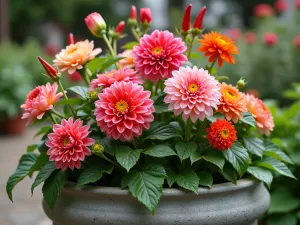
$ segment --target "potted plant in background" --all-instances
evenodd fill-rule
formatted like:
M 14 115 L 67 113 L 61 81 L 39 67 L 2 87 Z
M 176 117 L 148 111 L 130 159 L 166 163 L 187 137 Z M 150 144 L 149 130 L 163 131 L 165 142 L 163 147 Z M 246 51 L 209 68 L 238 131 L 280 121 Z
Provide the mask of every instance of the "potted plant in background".
M 261 181 L 270 186 L 275 171 L 295 179 L 279 155 L 289 158 L 280 150 L 265 151 L 270 139 L 266 136 L 274 129 L 273 119 L 269 110 L 261 100 L 240 90 L 245 84 L 244 80 L 240 80 L 236 87 L 222 82 L 223 77 L 218 75 L 215 64 L 220 68 L 225 63 L 235 63 L 234 55 L 238 53 L 238 49 L 230 38 L 213 31 L 203 35 L 202 22 L 207 7 L 201 9 L 191 29 L 190 26 L 191 4 L 185 11 L 179 38 L 168 31 L 154 31 L 148 34 L 152 19 L 150 9 L 144 8 L 140 9 L 140 19 L 138 25 L 136 8 L 132 6 L 128 23 L 136 41 L 128 43 L 123 47 L 127 52 L 117 57 L 117 42 L 124 34 L 125 23 L 122 22 L 107 32 L 107 25 L 99 13 L 92 13 L 84 20 L 93 35 L 104 40 L 108 48 L 108 53 L 96 57 L 102 50 L 94 47 L 93 42 L 88 40 L 72 43 L 55 56 L 54 67 L 41 58 L 39 59 L 51 81 L 44 86 L 37 87 L 28 94 L 24 107 L 25 111 L 23 116 L 30 123 L 36 120 L 52 120 L 53 126 L 42 127 L 37 134 L 42 136 L 40 143 L 29 147 L 22 157 L 16 170 L 7 182 L 7 192 L 10 199 L 15 185 L 25 177 L 39 170 L 31 189 L 43 183 L 44 209 L 55 225 L 80 224 L 175 224 L 254 225 L 267 208 L 269 203 L 269 193 Z M 71 87 L 65 90 L 60 79 L 64 70 L 71 74 L 78 71 L 87 85 Z M 209 57 L 209 65 L 204 68 L 195 67 L 189 60 L 193 56 L 192 47 L 197 43 L 199 52 L 205 52 L 205 56 Z M 64 112 L 58 112 L 56 105 L 66 105 Z M 75 98 L 68 98 L 70 91 L 79 95 Z

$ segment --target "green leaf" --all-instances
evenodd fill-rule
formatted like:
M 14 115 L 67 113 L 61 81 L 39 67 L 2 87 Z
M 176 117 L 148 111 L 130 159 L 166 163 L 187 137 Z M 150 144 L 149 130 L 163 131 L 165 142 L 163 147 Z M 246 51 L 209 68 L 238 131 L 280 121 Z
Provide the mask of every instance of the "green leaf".
M 32 195 L 35 188 L 36 187 L 46 180 L 56 169 L 55 163 L 50 161 L 45 165 L 42 167 L 37 176 L 34 182 L 31 187 L 31 189 Z
M 174 183 L 176 183 L 178 176 L 175 172 L 169 169 L 167 171 L 167 182 L 170 188 L 171 188 Z
M 120 57 L 117 56 L 109 58 L 102 64 L 101 71 L 105 71 L 105 69 L 106 69 L 120 60 L 126 58 L 124 57 Z
M 221 153 L 214 150 L 210 150 L 212 151 L 208 151 L 205 155 L 202 155 L 203 160 L 204 160 L 208 162 L 212 163 L 222 170 L 225 163 L 225 160 Z
M 248 174 L 249 173 L 259 180 L 264 182 L 268 187 L 269 188 L 270 188 L 273 178 L 272 172 L 268 170 L 260 167 L 253 166 L 249 166 L 247 170 Z
M 88 62 L 87 65 L 88 68 L 91 72 L 93 74 L 100 72 L 102 65 L 107 59 L 107 57 L 99 57 L 97 58 L 96 58 Z
M 129 42 L 122 46 L 121 48 L 124 49 L 133 49 L 133 47 L 139 45 L 139 42 L 133 41 L 131 42 Z
M 189 56 L 190 59 L 201 60 L 201 56 L 196 52 L 191 52 Z
M 238 142 L 236 142 L 233 146 L 226 151 L 223 151 L 223 154 L 227 161 L 231 163 L 232 167 L 233 166 L 240 176 L 242 176 L 247 170 L 249 164 L 250 158 L 248 154 L 246 149 L 242 146 L 242 144 Z
M 56 103 L 56 105 L 64 105 L 68 104 L 73 105 L 81 105 L 83 102 L 83 100 L 79 98 L 70 98 L 68 99 L 63 99 Z
M 86 99 L 88 94 L 88 88 L 86 87 L 76 86 L 74 86 L 67 89 L 79 95 L 79 97 L 80 95 L 82 99 Z
M 182 138 L 180 134 L 178 133 L 174 127 L 168 124 L 161 122 L 157 121 L 152 123 L 150 129 L 146 132 L 145 133 L 145 139 L 158 140 L 166 140 L 172 138 Z
M 61 191 L 65 184 L 67 178 L 66 177 L 66 173 L 62 171 L 58 170 L 56 173 L 52 173 L 50 177 L 49 178 L 45 180 L 42 190 L 43 194 L 43 197 L 45 201 L 49 206 L 52 210 L 53 209 L 56 202 L 61 192 Z
M 285 163 L 293 164 L 293 163 L 289 157 L 275 144 L 270 141 L 266 141 L 265 144 L 266 151 L 264 153 L 265 156 L 270 156 L 281 161 Z
M 275 159 L 270 157 L 267 157 L 260 161 L 256 161 L 255 164 L 256 165 L 260 167 L 263 167 L 277 172 L 283 175 L 291 178 L 296 179 L 296 178 L 291 172 L 285 164 Z
M 45 153 L 47 152 L 42 152 L 37 158 L 36 162 L 35 163 L 32 167 L 29 174 L 33 173 L 35 171 L 39 171 L 49 160 L 49 156 Z
M 102 165 L 90 167 L 85 169 L 80 175 L 78 179 L 77 187 L 78 187 L 91 183 L 93 183 L 101 179 L 104 173 L 108 173 L 109 174 L 113 171 L 114 167 L 113 165 L 106 165 L 102 164 Z
M 176 155 L 176 154 L 173 149 L 166 145 L 161 144 L 159 145 L 155 145 L 149 148 L 148 148 L 144 151 L 143 152 L 144 154 L 149 155 L 153 157 L 159 157 L 157 158 L 165 157 L 169 156 Z
M 140 151 L 138 150 L 132 150 L 130 147 L 126 146 L 118 146 L 120 147 L 116 148 L 116 158 L 119 164 L 123 167 L 128 171 L 135 165 L 138 160 L 140 156 Z
M 191 154 L 197 150 L 197 146 L 196 143 L 192 142 L 185 143 L 183 142 L 177 142 L 175 146 L 176 151 L 181 161 L 186 160 L 184 159 L 190 158 Z
M 37 144 L 32 144 L 34 145 L 29 145 L 27 148 L 27 153 L 33 152 L 38 146 Z
M 244 113 L 243 114 L 243 118 L 240 119 L 241 121 L 249 125 L 254 127 L 256 126 L 256 122 L 254 118 L 250 112 L 246 112 Z
M 284 215 L 272 216 L 268 221 L 268 225 L 297 225 L 297 219 L 296 215 L 292 214 L 288 214 Z
M 299 212 L 298 210 L 297 215 L 298 220 L 300 220 L 300 210 Z
M 155 109 L 155 113 L 157 114 L 161 114 L 167 112 L 172 112 L 168 109 L 168 105 L 166 104 L 160 104 L 158 105 L 154 105 Z
M 176 183 L 181 187 L 185 189 L 190 190 L 197 194 L 198 194 L 199 179 L 197 175 L 193 170 L 189 169 L 186 169 L 182 171 L 178 174 L 177 180 L 176 178 Z
M 233 184 L 237 184 L 237 175 L 235 171 L 230 165 L 226 163 L 223 169 L 224 170 L 221 170 L 219 171 L 224 178 L 229 181 L 233 183 Z
M 202 155 L 199 151 L 196 151 L 192 152 L 192 153 L 190 157 L 191 163 L 192 164 L 195 162 L 200 160 L 201 158 L 202 160 Z M 224 161 L 225 163 L 225 160 Z
M 150 210 L 153 214 L 158 204 L 160 198 L 162 194 L 162 187 L 166 176 L 166 172 L 163 167 L 163 166 L 155 164 L 149 164 L 137 170 L 133 170 L 129 172 L 127 179 L 128 179 L 128 186 L 131 193 L 136 198 Z
M 225 80 L 229 80 L 229 77 L 225 76 L 216 76 L 215 79 L 219 81 Z
M 197 174 L 199 178 L 199 185 L 203 186 L 207 186 L 207 187 L 211 188 L 211 187 L 213 183 L 213 179 L 212 175 L 206 172 L 202 171 L 198 172 L 197 173 Z
M 34 137 L 36 137 L 43 134 L 49 133 L 52 129 L 52 127 L 50 126 L 45 126 L 43 127 L 36 133 Z
M 30 172 L 32 167 L 33 167 L 37 159 L 37 155 L 36 154 L 31 152 L 32 153 L 25 153 L 21 158 L 19 161 L 19 163 L 16 170 L 15 171 L 9 178 L 6 185 L 6 191 L 10 200 L 13 201 L 12 198 L 12 191 L 16 184 L 23 180 Z
M 265 150 L 265 147 L 263 141 L 261 139 L 253 137 L 246 137 L 242 140 L 244 140 L 244 143 L 247 150 L 253 154 L 258 155 L 256 156 L 262 157 Z
M 300 198 L 299 200 L 296 196 L 292 196 L 292 195 L 287 188 L 278 188 L 276 191 L 271 194 L 271 202 L 270 207 L 268 212 L 269 214 L 276 213 L 287 213 L 291 212 L 296 209 L 300 206 Z

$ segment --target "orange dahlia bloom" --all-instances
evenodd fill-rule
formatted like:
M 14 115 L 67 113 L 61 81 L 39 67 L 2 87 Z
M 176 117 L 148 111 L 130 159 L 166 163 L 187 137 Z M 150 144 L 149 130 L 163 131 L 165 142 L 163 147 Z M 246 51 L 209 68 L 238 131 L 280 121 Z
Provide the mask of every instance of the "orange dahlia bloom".
M 210 124 L 210 128 L 205 129 L 209 133 L 206 137 L 209 141 L 213 148 L 217 149 L 218 150 L 225 151 L 232 146 L 237 139 L 235 127 L 232 124 L 232 123 L 224 119 L 217 119 L 215 122 Z
M 220 89 L 221 94 L 220 103 L 217 111 L 224 115 L 227 120 L 231 120 L 235 123 L 237 123 L 240 118 L 242 118 L 242 113 L 247 111 L 246 99 L 244 94 L 240 92 L 237 88 L 232 86 L 225 83 L 221 83 L 223 84 L 220 84 L 221 90 Z
M 238 49 L 232 39 L 229 38 L 225 36 L 220 33 L 212 31 L 212 32 L 203 35 L 203 38 L 199 40 L 199 42 L 202 46 L 201 45 L 198 49 L 199 52 L 205 52 L 204 56 L 209 57 L 209 62 L 214 62 L 217 58 L 219 67 L 221 67 L 224 59 L 229 65 L 230 63 L 235 64 L 235 58 L 231 55 L 234 54 L 239 54 Z

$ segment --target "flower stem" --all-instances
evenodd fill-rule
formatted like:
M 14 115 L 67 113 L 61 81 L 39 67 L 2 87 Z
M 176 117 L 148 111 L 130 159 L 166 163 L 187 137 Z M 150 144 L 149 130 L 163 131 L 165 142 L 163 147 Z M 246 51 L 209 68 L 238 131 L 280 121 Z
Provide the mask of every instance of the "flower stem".
M 48 112 L 48 114 L 53 123 L 56 124 L 58 123 L 56 119 L 51 112 Z
M 196 39 L 194 35 L 192 36 L 192 40 L 188 48 L 187 54 L 187 58 L 189 59 L 192 49 L 195 39 Z
M 62 85 L 60 80 L 58 80 L 58 84 L 62 92 L 65 99 L 69 99 L 68 98 Z M 69 107 L 72 113 L 74 118 L 76 119 L 77 117 L 75 112 L 70 104 L 68 104 Z
M 117 55 L 117 41 L 115 38 L 113 41 L 113 49 L 116 55 Z
M 186 127 L 185 140 L 186 141 L 188 142 L 190 139 L 192 129 L 193 125 L 193 124 L 190 118 L 189 118 L 186 123 Z
M 215 63 L 217 61 L 217 57 L 212 63 L 208 70 L 211 75 L 211 73 Z
M 111 163 L 115 166 L 119 168 L 124 169 L 123 167 L 122 167 L 118 164 L 107 157 L 103 154 L 99 155 L 105 160 L 110 163 Z
M 115 57 L 115 53 L 112 47 L 110 42 L 107 37 L 106 34 L 102 34 L 104 35 L 102 37 L 106 44 L 111 55 L 111 56 Z
M 140 38 L 139 36 L 134 28 L 134 26 L 131 26 L 131 32 L 134 38 L 139 42 Z
M 53 108 L 52 111 L 53 114 L 61 118 L 65 118 L 64 115 L 63 115 L 58 112 Z

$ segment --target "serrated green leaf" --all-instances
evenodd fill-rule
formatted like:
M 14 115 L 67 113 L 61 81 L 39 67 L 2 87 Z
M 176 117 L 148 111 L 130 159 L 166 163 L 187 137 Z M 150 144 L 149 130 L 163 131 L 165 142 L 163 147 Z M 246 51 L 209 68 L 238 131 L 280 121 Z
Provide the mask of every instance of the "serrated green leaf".
M 203 155 L 202 156 L 203 160 L 207 161 L 208 162 L 212 163 L 222 170 L 225 163 L 225 160 L 221 153 L 214 150 L 211 150 L 209 151 Z
M 243 138 L 246 149 L 253 154 L 258 155 L 256 156 L 262 157 L 265 150 L 265 147 L 263 141 L 261 139 L 254 137 L 247 137 Z
M 266 151 L 264 153 L 265 156 L 270 156 L 279 160 L 285 163 L 293 164 L 293 163 L 289 157 L 275 144 L 270 141 L 267 141 L 263 144 L 265 144 Z
M 178 176 L 175 172 L 169 169 L 168 171 L 167 169 L 167 182 L 170 188 L 172 187 L 174 183 L 176 183 Z
M 132 150 L 130 147 L 126 146 L 118 146 L 120 147 L 116 148 L 116 159 L 118 163 L 128 171 L 135 165 L 138 160 L 140 156 L 140 151 L 138 150 Z
M 27 153 L 33 152 L 38 146 L 37 144 L 32 144 L 34 145 L 29 145 L 27 148 Z
M 190 157 L 191 163 L 192 164 L 195 162 L 200 160 L 201 158 L 202 160 L 202 155 L 199 151 L 196 151 L 192 152 L 192 153 Z
M 43 134 L 49 133 L 52 129 L 52 127 L 50 126 L 42 126 L 44 127 L 40 128 L 40 130 L 36 133 L 34 137 L 36 137 Z
M 184 159 L 190 158 L 191 154 L 197 150 L 197 146 L 196 143 L 192 142 L 185 143 L 183 142 L 177 142 L 175 145 L 175 147 L 177 154 L 179 157 L 181 161 L 186 160 Z
M 243 116 L 240 120 L 245 123 L 249 125 L 254 127 L 256 126 L 256 122 L 254 118 L 250 112 L 246 112 L 242 114 L 244 115 Z
M 156 121 L 151 124 L 150 129 L 146 132 L 145 133 L 145 139 L 158 140 L 166 140 L 172 138 L 182 138 L 181 136 L 174 127 L 168 124 L 163 122 Z
M 149 155 L 153 157 L 159 157 L 157 158 L 165 157 L 169 156 L 176 155 L 176 154 L 173 149 L 172 150 L 169 146 L 161 144 L 162 145 L 155 145 L 149 148 L 147 148 L 144 152 L 143 150 L 143 154 Z
M 19 161 L 19 163 L 16 170 L 15 171 L 9 178 L 6 185 L 6 191 L 10 200 L 13 201 L 12 198 L 12 191 L 16 184 L 23 180 L 30 172 L 35 163 L 37 159 L 37 155 L 36 154 L 31 152 L 32 153 L 25 153 L 21 158 Z
M 260 161 L 256 161 L 255 164 L 256 165 L 260 167 L 263 167 L 277 172 L 283 175 L 291 178 L 296 179 L 296 178 L 291 172 L 285 164 L 271 157 L 266 157 Z
M 36 187 L 46 180 L 56 169 L 55 163 L 50 161 L 45 165 L 42 167 L 37 176 L 34 182 L 31 187 L 31 189 L 32 195 L 35 188 Z
M 43 187 L 42 186 L 43 197 L 45 201 L 49 206 L 52 210 L 53 209 L 58 198 L 65 184 L 67 178 L 65 172 L 59 170 L 56 172 L 51 174 L 49 178 L 45 180 Z
M 221 170 L 219 171 L 224 178 L 229 181 L 233 183 L 233 184 L 237 184 L 237 175 L 235 171 L 230 165 L 226 163 L 223 169 L 224 170 Z
M 102 164 L 102 165 L 90 167 L 85 169 L 80 175 L 78 179 L 77 186 L 78 187 L 91 183 L 93 183 L 101 179 L 104 173 L 108 173 L 109 174 L 113 171 L 114 167 L 113 165 L 106 165 Z
M 133 49 L 133 47 L 139 45 L 139 42 L 133 41 L 131 42 L 129 42 L 122 46 L 121 48 L 124 49 Z
M 150 210 L 153 214 L 158 204 L 160 198 L 162 194 L 162 188 L 166 174 L 165 170 L 164 170 L 163 166 L 154 164 L 149 164 L 137 170 L 130 171 L 127 177 L 128 179 L 128 184 L 129 190 L 134 197 L 135 197 Z
M 271 193 L 271 202 L 270 207 L 268 212 L 269 214 L 278 213 L 288 213 L 293 211 L 299 207 L 300 205 L 300 198 L 299 200 L 296 196 L 292 196 L 292 195 L 287 188 L 278 188 L 275 192 Z
M 223 154 L 227 161 L 233 166 L 240 176 L 241 176 L 246 172 L 249 165 L 250 158 L 246 150 L 241 143 L 237 142 L 234 145 L 226 151 L 223 151 Z
M 79 95 L 82 99 L 86 99 L 88 94 L 88 88 L 86 87 L 78 86 L 74 86 L 67 89 L 68 90 L 69 90 Z
M 259 180 L 263 182 L 270 188 L 273 178 L 272 172 L 264 168 L 253 166 L 249 166 L 247 170 L 248 174 L 249 173 Z
M 176 178 L 176 183 L 181 187 L 188 190 L 192 191 L 197 194 L 198 194 L 199 179 L 197 175 L 193 170 L 189 169 L 186 169 L 182 171 L 178 174 L 177 180 Z
M 212 175 L 206 172 L 202 171 L 198 172 L 197 173 L 197 174 L 199 178 L 199 185 L 203 186 L 207 186 L 207 187 L 211 188 L 211 187 L 213 183 L 213 179 Z

